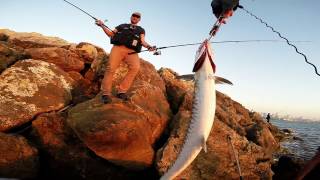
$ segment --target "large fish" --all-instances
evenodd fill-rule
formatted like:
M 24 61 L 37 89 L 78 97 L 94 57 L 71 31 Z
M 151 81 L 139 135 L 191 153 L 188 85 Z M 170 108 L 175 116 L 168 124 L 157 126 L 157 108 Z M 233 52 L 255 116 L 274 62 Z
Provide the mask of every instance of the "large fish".
M 171 180 L 183 171 L 196 157 L 203 148 L 205 152 L 207 151 L 206 144 L 207 139 L 211 130 L 214 119 L 216 106 L 216 101 L 215 78 L 214 74 L 215 72 L 215 65 L 213 61 L 213 55 L 210 43 L 206 39 L 200 46 L 196 54 L 195 64 L 194 65 L 193 72 L 195 72 L 195 87 L 193 100 L 192 117 L 185 140 L 181 150 L 176 160 L 166 173 L 162 176 L 160 180 Z

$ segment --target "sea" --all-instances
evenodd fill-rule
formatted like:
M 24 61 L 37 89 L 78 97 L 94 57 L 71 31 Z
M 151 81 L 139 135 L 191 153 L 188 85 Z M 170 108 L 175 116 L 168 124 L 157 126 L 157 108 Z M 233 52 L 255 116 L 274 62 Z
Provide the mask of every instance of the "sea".
M 303 160 L 310 160 L 315 154 L 320 146 L 320 121 L 296 121 L 280 120 L 276 120 L 274 119 L 269 122 L 281 129 L 287 129 L 291 130 L 294 137 L 297 137 L 283 142 L 282 141 L 281 146 L 287 148 L 290 152 L 294 154 L 299 158 Z

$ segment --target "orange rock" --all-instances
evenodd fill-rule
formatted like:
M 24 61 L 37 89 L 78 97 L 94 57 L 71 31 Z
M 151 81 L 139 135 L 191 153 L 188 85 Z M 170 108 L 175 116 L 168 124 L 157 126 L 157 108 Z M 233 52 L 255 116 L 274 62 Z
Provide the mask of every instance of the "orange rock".
M 4 71 L 0 76 L 0 131 L 6 131 L 30 121 L 38 114 L 55 110 L 58 110 L 69 104 L 72 98 L 71 92 L 74 86 L 74 80 L 65 72 L 53 64 L 42 61 L 29 59 L 27 60 L 20 61 Z
M 30 145 L 24 137 L 15 135 L 8 135 L 0 132 L 0 177 L 28 179 L 35 178 L 39 170 L 39 163 L 38 150 Z
M 41 60 L 44 61 L 55 64 L 59 67 L 65 71 L 75 71 L 80 72 L 84 67 L 84 63 L 80 56 L 77 54 L 63 48 L 57 47 L 49 47 L 47 48 L 31 48 L 26 50 L 27 53 L 30 54 L 33 59 Z

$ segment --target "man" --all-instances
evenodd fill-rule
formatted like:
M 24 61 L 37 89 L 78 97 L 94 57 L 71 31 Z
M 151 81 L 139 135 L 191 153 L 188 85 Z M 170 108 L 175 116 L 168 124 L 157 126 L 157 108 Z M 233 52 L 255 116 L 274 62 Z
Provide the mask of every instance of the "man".
M 215 16 L 221 20 L 221 22 L 225 24 L 226 23 L 226 19 L 232 16 L 234 11 L 238 8 L 236 7 L 243 7 L 239 5 L 239 0 L 213 0 L 211 3 L 212 11 Z
M 266 117 L 267 122 L 270 123 L 270 119 L 271 119 L 270 113 L 268 113 Z
M 122 24 L 118 26 L 112 31 L 107 28 L 101 20 L 96 20 L 96 25 L 100 26 L 103 30 L 111 39 L 111 44 L 113 44 L 110 54 L 109 59 L 101 86 L 102 94 L 101 101 L 106 104 L 112 102 L 111 94 L 112 88 L 112 84 L 113 76 L 116 70 L 119 66 L 121 62 L 127 63 L 129 70 L 117 89 L 117 97 L 124 100 L 128 100 L 128 97 L 126 93 L 130 87 L 138 72 L 140 67 L 140 62 L 138 54 L 134 52 L 140 52 L 142 46 L 146 48 L 150 51 L 153 51 L 157 48 L 148 44 L 145 40 L 145 30 L 141 27 L 137 25 L 141 18 L 141 14 L 138 12 L 134 12 L 131 17 L 131 21 L 130 24 Z

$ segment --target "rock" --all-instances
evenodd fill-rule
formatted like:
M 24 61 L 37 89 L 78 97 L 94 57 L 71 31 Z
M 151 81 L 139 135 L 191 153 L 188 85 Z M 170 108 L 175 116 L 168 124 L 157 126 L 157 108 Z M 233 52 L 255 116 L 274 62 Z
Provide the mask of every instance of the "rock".
M 284 133 L 283 131 L 279 129 L 275 126 L 269 123 L 267 124 L 268 128 L 278 143 L 279 142 L 280 142 L 287 138 L 288 138 L 288 134 Z
M 75 48 L 70 48 L 70 49 L 75 51 L 86 63 L 92 63 L 98 56 L 98 52 L 97 48 L 93 45 L 89 43 L 84 42 L 80 42 L 82 43 L 77 44 Z
M 233 129 L 239 134 L 245 137 L 246 133 L 244 126 L 245 127 L 246 127 L 254 123 L 250 117 L 248 110 L 243 107 L 242 105 L 234 101 L 229 97 L 217 91 L 216 93 L 217 95 L 216 117 L 216 118 L 220 120 Z
M 80 73 L 73 71 L 70 72 L 67 73 L 71 76 L 70 77 L 75 81 L 75 87 L 72 92 L 72 102 L 73 104 L 77 104 L 90 99 L 94 97 L 98 92 L 95 92 L 99 90 L 95 89 L 94 85 L 92 85 L 92 82 L 87 79 L 84 78 Z
M 275 174 L 273 178 L 275 180 L 286 180 L 295 179 L 299 171 L 302 167 L 303 166 L 303 162 L 300 160 L 292 156 L 284 155 L 286 156 L 281 156 L 276 164 L 273 165 L 272 169 L 273 169 Z
M 0 177 L 11 178 L 22 178 L 20 179 L 34 178 L 36 177 L 39 169 L 39 165 L 38 150 L 30 145 L 25 138 L 21 136 L 9 135 L 0 132 Z
M 152 166 L 154 151 L 152 147 L 155 142 L 160 136 L 169 118 L 169 107 L 164 100 L 162 103 L 160 98 L 154 103 L 147 98 L 151 94 L 138 97 L 135 95 L 132 96 L 132 103 L 126 104 L 119 102 L 114 99 L 112 104 L 105 105 L 101 104 L 99 96 L 92 100 L 79 104 L 70 110 L 68 121 L 70 125 L 85 144 L 99 156 L 104 158 L 116 164 L 132 169 L 141 169 Z M 157 97 L 162 93 L 158 90 L 151 95 Z M 160 107 L 151 107 L 154 106 L 160 105 Z M 150 106 L 150 109 L 143 109 Z M 91 120 L 87 120 L 89 116 Z M 164 96 L 160 97 L 165 98 Z
M 303 141 L 303 139 L 299 137 L 295 136 L 293 136 L 293 140 L 299 141 Z
M 165 84 L 163 80 L 159 75 L 152 64 L 147 61 L 140 59 L 140 70 L 136 77 L 136 79 L 133 84 L 133 87 L 140 86 L 139 84 L 141 84 L 140 81 L 143 81 L 155 87 L 158 87 L 164 94 L 166 91 L 166 89 Z M 122 68 L 119 68 L 119 71 L 117 72 L 116 73 L 116 79 L 118 79 L 117 77 L 122 77 L 118 80 L 122 79 L 124 74 L 122 73 L 126 73 L 127 69 L 127 66 L 122 64 Z
M 24 52 L 15 50 L 9 47 L 8 47 L 7 43 L 3 42 L 0 42 L 0 73 L 8 67 L 15 63 L 15 62 L 19 60 L 24 59 L 30 58 L 31 57 Z
M 99 156 L 104 158 L 116 164 L 124 166 L 131 169 L 139 169 L 150 166 L 152 163 L 154 152 L 152 148 L 151 133 L 152 133 L 146 118 L 141 114 L 134 113 L 134 110 L 120 104 L 104 106 L 101 104 L 99 99 L 95 99 L 95 101 L 86 102 L 73 108 L 70 112 L 68 121 L 72 128 L 76 131 L 78 135 L 85 144 Z M 89 122 L 86 117 L 91 117 Z
M 96 59 L 91 63 L 91 67 L 92 71 L 96 73 L 96 77 L 98 77 L 103 78 L 105 71 L 107 63 L 107 62 L 109 59 L 109 54 L 104 53 L 104 51 L 98 51 L 98 55 Z
M 282 129 L 282 132 L 290 134 L 294 133 L 293 132 L 293 130 L 289 129 Z
M 84 63 L 80 56 L 77 54 L 65 49 L 57 47 L 50 47 L 46 48 L 31 48 L 26 50 L 26 52 L 30 54 L 33 60 L 34 59 L 40 60 L 55 64 L 56 65 L 62 69 L 67 72 L 69 71 L 73 71 L 80 72 L 84 67 Z
M 9 38 L 9 36 L 5 35 L 7 34 L 1 33 L 0 34 L 0 41 L 7 41 Z
M 258 113 L 251 113 L 240 104 L 234 101 L 230 98 L 218 92 L 217 95 L 217 103 L 218 105 L 216 109 L 216 118 L 219 119 L 225 123 L 230 127 L 236 131 L 240 135 L 245 136 L 249 140 L 262 147 L 264 150 L 265 155 L 271 158 L 272 153 L 278 149 L 279 149 L 280 145 L 268 128 L 269 126 Z
M 4 71 L 0 76 L 0 131 L 7 131 L 30 121 L 37 115 L 41 113 L 60 109 L 69 104 L 72 98 L 71 93 L 74 82 L 69 76 L 69 75 L 53 64 L 37 60 L 27 59 L 29 60 L 20 61 Z
M 0 33 L 4 34 L 10 38 L 7 40 L 10 45 L 10 46 L 15 47 L 26 49 L 30 48 L 34 48 L 53 47 L 60 47 L 65 46 L 71 44 L 66 41 L 60 38 L 54 37 L 44 36 L 38 33 L 33 33 L 35 32 L 29 33 L 19 32 L 15 32 L 8 29 L 1 29 L 0 27 Z
M 165 89 L 163 81 L 157 73 L 153 66 L 149 63 L 141 61 L 141 69 L 128 93 L 130 100 L 127 102 L 123 102 L 119 99 L 113 98 L 113 103 L 104 105 L 100 100 L 100 95 L 93 99 L 77 105 L 69 111 L 68 123 L 84 143 L 99 156 L 115 164 L 131 169 L 143 169 L 151 166 L 153 162 L 154 154 L 153 146 L 160 137 L 166 126 L 171 114 L 171 112 L 165 96 Z M 121 65 L 114 77 L 114 86 L 118 85 L 127 71 L 127 66 Z
M 169 103 L 170 103 L 173 113 L 177 113 L 178 110 L 187 92 L 193 92 L 193 84 L 192 82 L 188 83 L 188 81 L 182 81 L 175 78 L 179 75 L 172 70 L 167 68 L 161 68 L 158 72 L 165 83 L 167 94 Z
M 86 179 L 93 180 L 116 179 L 128 180 L 137 176 L 137 173 L 128 171 L 127 169 L 117 167 L 110 163 L 94 155 L 77 137 L 73 132 L 73 131 L 67 124 L 65 114 L 47 113 L 39 116 L 32 123 L 32 138 L 30 138 L 39 148 L 42 152 L 41 157 L 43 170 L 37 179 Z
M 265 127 L 261 124 L 254 124 L 246 129 L 247 131 L 247 133 L 246 138 L 251 141 L 252 141 L 256 144 L 264 148 L 267 155 L 268 154 L 270 157 L 274 151 L 275 153 L 275 150 L 279 149 L 280 145 L 275 139 L 271 133 L 268 128 Z

